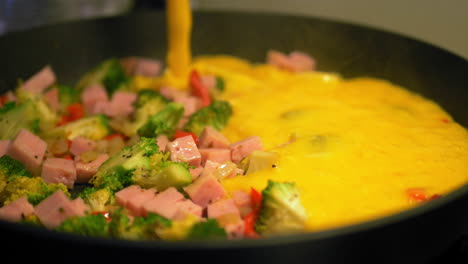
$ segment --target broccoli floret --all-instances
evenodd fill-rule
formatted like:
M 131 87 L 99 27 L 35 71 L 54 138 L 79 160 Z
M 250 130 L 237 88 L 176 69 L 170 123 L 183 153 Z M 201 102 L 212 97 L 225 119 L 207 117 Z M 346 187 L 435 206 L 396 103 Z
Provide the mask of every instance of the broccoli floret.
M 60 183 L 56 184 L 48 184 L 44 182 L 42 178 L 38 177 L 19 177 L 12 181 L 7 184 L 4 189 L 2 193 L 0 193 L 0 202 L 3 202 L 5 205 L 21 197 L 26 195 L 29 201 L 32 205 L 36 205 L 59 189 L 69 196 L 70 195 L 66 186 Z
M 146 123 L 138 129 L 138 135 L 145 137 L 155 137 L 158 135 L 162 134 L 170 136 L 174 134 L 176 128 L 179 122 L 183 116 L 184 108 L 182 104 L 174 103 L 168 103 L 165 108 L 156 114 L 150 116 Z
M 159 105 L 160 104 L 164 105 L 168 103 L 169 101 L 158 92 L 154 90 L 147 89 L 143 89 L 143 90 L 138 91 L 137 99 L 135 103 L 136 108 L 142 107 L 144 105 L 148 103 L 154 102 L 154 100 L 157 100 Z
M 184 125 L 184 130 L 192 132 L 196 134 L 196 135 L 200 135 L 203 130 L 206 126 L 211 126 L 215 129 L 220 130 L 224 128 L 232 114 L 232 109 L 229 103 L 224 101 L 214 101 L 212 104 L 199 110 L 190 116 L 189 121 Z
M 189 184 L 192 183 L 192 176 L 190 173 L 189 168 L 187 163 L 183 163 L 166 160 L 160 160 L 165 156 L 161 155 L 153 155 L 150 159 L 150 170 L 136 170 L 132 178 L 132 182 L 144 188 L 155 188 L 158 190 L 162 191 L 170 187 L 180 188 Z
M 35 114 L 39 120 L 42 126 L 46 127 L 50 127 L 56 123 L 58 119 L 57 112 L 51 109 L 43 98 L 41 94 L 35 94 L 31 92 L 27 91 L 23 89 L 16 89 L 16 95 L 20 103 L 31 101 L 34 108 Z
M 216 219 L 207 219 L 209 220 L 203 222 L 199 222 L 193 225 L 193 226 L 189 232 L 187 238 L 190 239 L 202 240 L 205 239 L 223 239 L 227 238 L 227 235 L 225 230 L 221 227 Z
M 90 85 L 98 83 L 102 84 L 105 88 L 110 97 L 114 92 L 121 89 L 125 89 L 129 85 L 130 81 L 130 77 L 126 75 L 124 70 L 118 59 L 110 59 L 101 63 L 95 68 L 91 71 L 85 74 L 80 80 L 77 85 L 77 89 L 81 90 Z
M 299 191 L 294 183 L 290 182 L 276 182 L 269 180 L 267 187 L 262 192 L 262 205 L 258 219 L 255 225 L 255 230 L 262 235 L 272 235 L 303 231 L 307 219 L 307 215 L 305 210 L 301 203 Z
M 25 102 L 20 104 L 13 103 L 15 102 L 5 104 L 3 108 L 0 108 L 0 140 L 10 140 L 14 138 L 22 128 L 28 129 L 30 131 L 34 133 L 38 133 L 38 125 L 39 117 L 31 100 Z
M 140 140 L 132 146 L 124 148 L 121 152 L 111 157 L 99 167 L 97 172 L 90 181 L 96 188 L 108 188 L 112 191 L 117 191 L 131 184 L 132 182 L 132 177 L 135 170 L 150 170 L 150 158 L 154 155 L 162 155 L 159 151 L 155 139 L 149 138 L 140 138 Z
M 101 165 L 97 172 L 90 181 L 96 188 L 107 188 L 113 192 L 117 191 L 132 184 L 137 184 L 145 188 L 154 187 L 160 191 L 172 186 L 177 187 L 181 187 L 191 183 L 192 178 L 188 169 L 188 164 L 168 161 L 169 156 L 168 153 L 160 152 L 155 139 L 142 137 L 137 143 L 132 146 L 124 148 L 121 152 L 113 156 Z
M 32 176 L 27 170 L 25 166 L 20 162 L 6 155 L 0 157 L 0 178 L 4 178 L 7 183 L 13 181 L 18 178 L 23 177 L 32 177 Z
M 129 218 L 125 213 L 123 209 L 119 208 L 111 214 L 111 221 L 109 225 L 112 236 L 118 238 L 134 240 L 150 240 L 159 239 L 157 231 L 171 227 L 172 222 L 165 218 L 156 214 L 150 212 L 146 217 L 135 217 L 131 222 Z
M 79 90 L 69 86 L 65 85 L 57 85 L 56 87 L 58 90 L 58 97 L 62 112 L 65 108 L 71 104 L 78 103 L 80 100 L 80 95 Z
M 107 211 L 107 207 L 111 204 L 112 204 L 114 200 L 114 196 L 112 192 L 107 188 L 98 189 L 94 187 L 86 187 L 79 195 L 78 193 L 78 197 L 81 197 L 84 201 L 85 203 L 89 205 L 91 212 L 102 212 Z
M 108 122 L 108 118 L 104 115 L 95 115 L 80 119 L 52 129 L 43 134 L 43 137 L 50 138 L 61 138 L 65 137 L 69 140 L 72 140 L 76 137 L 80 136 L 88 138 L 94 140 L 99 140 L 103 138 L 108 135 L 110 130 Z
M 73 233 L 84 236 L 95 237 L 109 237 L 109 225 L 104 215 L 100 214 L 93 214 L 91 215 L 87 215 L 79 217 L 74 217 L 64 220 L 60 226 L 56 228 L 57 231 Z

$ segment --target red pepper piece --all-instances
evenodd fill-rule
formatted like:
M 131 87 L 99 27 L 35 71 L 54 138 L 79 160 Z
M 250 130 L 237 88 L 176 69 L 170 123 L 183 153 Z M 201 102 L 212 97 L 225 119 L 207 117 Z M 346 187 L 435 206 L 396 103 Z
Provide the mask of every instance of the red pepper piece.
M 82 105 L 83 104 L 77 103 L 73 104 L 70 104 L 67 108 L 68 116 L 70 120 L 70 121 L 74 121 L 80 119 L 84 117 L 84 109 Z
M 425 201 L 428 199 L 425 190 L 421 188 L 413 188 L 407 190 L 407 193 L 410 199 L 414 201 L 421 202 Z
M 99 214 L 103 215 L 107 222 L 110 222 L 111 220 L 110 213 L 106 211 L 95 211 L 97 212 L 92 212 L 91 215 L 99 215 Z
M 119 137 L 123 140 L 127 139 L 126 138 L 123 134 L 117 133 L 113 133 L 115 134 L 111 134 L 105 137 L 104 138 L 104 139 L 109 141 L 117 137 Z
M 256 231 L 255 230 L 255 224 L 257 217 L 258 217 L 257 212 L 253 211 L 244 217 L 244 235 L 249 238 L 256 238 L 260 237 Z
M 198 97 L 201 99 L 201 103 L 202 107 L 210 106 L 211 102 L 210 94 L 208 89 L 202 82 L 199 74 L 196 70 L 192 70 L 190 74 L 190 83 L 191 91 L 193 95 Z

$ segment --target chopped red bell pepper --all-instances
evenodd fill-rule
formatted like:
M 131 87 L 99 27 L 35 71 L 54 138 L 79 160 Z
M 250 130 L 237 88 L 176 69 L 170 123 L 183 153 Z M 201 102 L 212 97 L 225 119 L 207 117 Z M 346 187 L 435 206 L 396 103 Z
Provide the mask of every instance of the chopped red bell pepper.
M 113 133 L 115 134 L 111 134 L 105 137 L 104 138 L 104 139 L 109 141 L 117 137 L 119 137 L 123 140 L 127 139 L 126 138 L 123 134 L 117 133 Z
M 83 118 L 85 113 L 82 104 L 77 103 L 69 105 L 66 109 L 67 113 L 67 114 L 61 117 L 60 121 L 57 124 L 57 126 L 61 126 L 73 121 Z
M 258 233 L 255 230 L 255 223 L 258 218 L 260 211 L 262 203 L 262 194 L 255 189 L 251 187 L 251 193 L 250 198 L 251 196 L 252 211 L 244 217 L 244 235 L 247 237 L 252 238 L 256 238 L 260 237 Z
M 407 190 L 407 194 L 411 200 L 420 202 L 425 201 L 428 199 L 425 190 L 421 188 L 412 188 Z
M 7 96 L 0 96 L 0 106 L 2 106 L 6 103 L 7 99 Z
M 209 91 L 207 87 L 203 84 L 199 74 L 196 70 L 192 70 L 190 74 L 190 83 L 191 91 L 193 95 L 198 97 L 201 99 L 201 103 L 202 107 L 205 107 L 210 105 L 211 103 L 211 99 Z
M 107 222 L 110 222 L 111 221 L 111 217 L 109 212 L 105 211 L 94 211 L 96 212 L 92 212 L 91 215 L 101 215 L 99 214 L 103 215 Z
M 191 132 L 182 131 L 180 130 L 176 130 L 174 135 L 174 139 L 181 138 L 181 137 L 190 136 L 188 135 L 192 136 L 193 139 L 197 146 L 199 145 L 198 138 L 196 134 Z
M 63 158 L 69 160 L 73 160 L 73 158 L 70 154 L 66 154 L 68 155 L 63 156 Z

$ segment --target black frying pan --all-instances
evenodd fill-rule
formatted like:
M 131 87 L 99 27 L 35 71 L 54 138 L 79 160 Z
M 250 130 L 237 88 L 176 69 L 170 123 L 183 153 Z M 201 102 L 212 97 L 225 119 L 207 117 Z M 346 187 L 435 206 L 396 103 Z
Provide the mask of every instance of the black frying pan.
M 252 241 L 245 241 L 139 242 L 86 238 L 0 221 L 0 237 L 2 241 L 0 262 L 5 263 L 2 258 L 40 258 L 45 261 L 55 258 L 65 261 L 75 260 L 94 261 L 136 260 L 144 257 L 148 261 L 171 261 L 178 260 L 226 263 L 308 263 L 351 263 L 372 261 L 376 263 L 428 263 L 435 260 L 452 246 L 468 228 L 468 184 L 450 194 L 419 207 L 393 216 L 357 225 L 321 232 Z M 468 115 L 466 103 L 468 99 L 468 61 L 438 48 L 401 36 L 372 29 L 318 19 L 268 15 L 212 12 L 194 14 L 193 55 L 208 54 L 229 54 L 245 58 L 255 62 L 262 62 L 268 49 L 277 49 L 283 51 L 300 50 L 310 53 L 318 60 L 318 70 L 340 72 L 344 77 L 371 76 L 386 79 L 408 88 L 436 101 L 443 107 L 461 124 L 468 128 Z M 11 34 L 0 39 L 0 90 L 5 91 L 14 87 L 18 78 L 26 78 L 48 63 L 57 73 L 60 83 L 73 84 L 80 75 L 102 60 L 111 57 L 120 57 L 132 55 L 165 59 L 165 16 L 161 13 L 141 13 L 122 17 L 65 24 Z

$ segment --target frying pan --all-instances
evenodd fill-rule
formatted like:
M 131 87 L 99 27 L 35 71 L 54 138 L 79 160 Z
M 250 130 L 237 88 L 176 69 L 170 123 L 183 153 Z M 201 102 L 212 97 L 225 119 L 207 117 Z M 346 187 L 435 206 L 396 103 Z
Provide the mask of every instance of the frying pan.
M 350 263 L 371 261 L 375 263 L 429 263 L 448 250 L 468 228 L 468 184 L 443 197 L 407 211 L 365 223 L 319 232 L 256 240 L 228 241 L 213 241 L 153 242 L 113 240 L 81 237 L 13 223 L 0 222 L 1 258 L 38 258 L 48 261 L 55 258 L 61 261 L 135 261 L 139 259 L 146 261 L 197 261 L 224 263 Z M 263 62 L 267 49 L 277 49 L 283 51 L 301 50 L 310 53 L 318 60 L 318 70 L 337 72 L 346 78 L 368 76 L 386 79 L 435 100 L 461 124 L 468 128 L 468 116 L 466 104 L 468 100 L 468 61 L 444 50 L 406 37 L 365 27 L 312 18 L 273 15 L 219 12 L 194 13 L 193 54 L 229 54 L 248 59 L 254 62 Z M 164 59 L 166 48 L 165 16 L 161 12 L 144 12 L 126 16 L 57 25 L 10 34 L 0 39 L 0 90 L 5 91 L 14 87 L 18 78 L 26 78 L 48 63 L 56 72 L 60 83 L 72 84 L 86 71 L 103 59 L 133 55 Z

